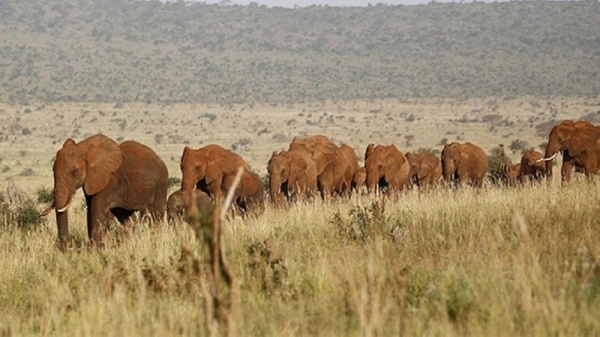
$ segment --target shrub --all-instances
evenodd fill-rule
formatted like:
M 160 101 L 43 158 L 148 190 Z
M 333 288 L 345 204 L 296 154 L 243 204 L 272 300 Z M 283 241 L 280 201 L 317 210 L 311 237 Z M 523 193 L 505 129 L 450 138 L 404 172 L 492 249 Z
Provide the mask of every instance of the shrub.
M 28 230 L 33 230 L 38 228 L 43 221 L 42 217 L 36 208 L 34 202 L 27 202 L 17 208 L 14 213 L 17 226 L 21 229 Z
M 202 114 L 201 113 L 200 117 L 206 118 L 210 121 L 208 122 L 213 122 L 217 117 L 214 113 L 210 113 L 206 112 Z
M 504 179 L 504 169 L 506 165 L 511 164 L 511 161 L 505 153 L 503 144 L 499 144 L 498 146 L 493 148 L 490 152 L 490 154 L 488 157 L 488 173 L 489 177 L 494 183 L 498 183 Z
M 27 168 L 23 170 L 17 175 L 22 176 L 31 176 L 35 175 L 35 173 L 33 169 L 31 168 Z
M 374 202 L 368 207 L 357 206 L 351 209 L 348 214 L 351 219 L 347 220 L 344 219 L 339 212 L 335 213 L 333 219 L 329 222 L 336 226 L 337 234 L 344 239 L 350 241 L 358 241 L 366 243 L 374 238 L 389 235 L 394 225 L 389 217 L 384 215 L 385 207 L 384 202 Z M 395 226 L 401 225 L 396 221 Z
M 517 139 L 515 140 L 513 140 L 510 145 L 510 148 L 513 154 L 519 152 L 521 152 L 528 149 L 529 148 L 529 144 L 526 141 Z
M 37 189 L 36 193 L 37 197 L 37 201 L 40 203 L 47 204 L 52 204 L 54 200 L 53 197 L 53 191 L 51 188 L 41 187 Z

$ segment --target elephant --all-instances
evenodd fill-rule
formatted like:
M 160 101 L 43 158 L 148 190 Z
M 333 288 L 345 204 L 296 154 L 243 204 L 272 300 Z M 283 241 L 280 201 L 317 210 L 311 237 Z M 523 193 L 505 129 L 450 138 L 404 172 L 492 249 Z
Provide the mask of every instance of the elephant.
M 316 165 L 309 153 L 297 150 L 295 151 L 288 151 L 274 152 L 268 163 L 270 195 L 272 202 L 278 206 L 282 205 L 286 198 L 289 200 L 299 196 L 310 196 L 316 192 L 317 188 L 317 170 Z
M 532 181 L 541 179 L 546 176 L 546 168 L 545 164 L 543 160 L 541 160 L 544 156 L 539 152 L 532 150 L 523 153 L 520 163 L 520 170 L 518 179 L 522 182 L 526 180 Z
M 185 202 L 185 196 L 183 190 L 180 189 L 170 194 L 167 200 L 167 218 L 169 222 L 173 222 L 182 219 L 184 216 L 187 208 Z M 199 210 L 207 209 L 213 205 L 210 197 L 204 192 L 197 189 L 193 191 L 194 195 L 194 199 L 196 204 L 196 208 Z
M 191 204 L 187 201 L 191 199 L 193 191 L 197 188 L 206 193 L 215 201 L 224 198 L 234 179 L 230 179 L 224 184 L 224 177 L 228 175 L 235 175 L 239 167 L 243 167 L 246 170 L 250 170 L 249 166 L 243 158 L 236 154 L 216 144 L 211 144 L 197 149 L 193 149 L 187 146 L 184 149 L 180 164 L 182 175 L 181 189 L 185 196 L 188 215 L 193 216 Z
M 430 186 L 440 181 L 442 176 L 442 168 L 440 159 L 437 156 L 430 152 L 412 153 L 410 152 L 406 154 L 406 158 L 410 164 L 410 172 L 409 174 L 411 182 L 420 187 Z
M 317 170 L 317 176 L 321 174 L 327 165 L 335 160 L 340 149 L 337 145 L 332 142 L 329 138 L 323 135 L 314 135 L 301 139 L 295 136 L 290 144 L 288 151 L 293 151 L 300 150 L 308 153 L 315 163 Z
M 351 190 L 354 173 L 359 167 L 358 158 L 355 153 L 354 149 L 343 143 L 337 152 L 336 157 L 324 169 L 322 173 L 317 176 L 317 181 L 318 187 L 323 197 L 334 194 L 343 195 L 348 195 Z
M 87 227 L 89 240 L 95 244 L 102 245 L 102 229 L 109 219 L 111 214 L 121 223 L 125 223 L 135 211 L 148 211 L 155 222 L 162 220 L 165 214 L 168 184 L 168 170 L 162 159 L 149 147 L 134 141 L 126 141 L 119 145 L 113 140 L 102 134 L 96 134 L 77 143 L 71 138 L 67 139 L 57 153 L 53 164 L 54 186 L 54 200 L 59 242 L 64 245 L 69 234 L 68 227 L 68 209 L 72 203 L 73 197 L 77 189 L 83 188 L 87 209 Z
M 442 151 L 441 157 L 443 176 L 444 180 L 449 183 L 457 181 L 462 184 L 467 183 L 477 187 L 481 187 L 488 168 L 488 158 L 483 149 L 476 145 L 469 142 L 462 144 L 454 142 L 445 145 Z
M 521 181 L 521 175 L 522 165 L 521 163 L 517 163 L 515 164 L 508 164 L 504 166 L 503 171 L 504 176 L 505 180 L 508 185 L 515 185 L 519 182 Z
M 547 177 L 551 177 L 552 173 L 553 160 L 560 151 L 563 155 L 563 162 L 561 170 L 561 179 L 563 183 L 569 183 L 573 167 L 580 167 L 588 177 L 598 172 L 600 156 L 600 128 L 586 121 L 579 121 L 565 120 L 553 127 L 549 134 L 548 142 L 545 149 L 544 157 L 540 161 L 545 161 L 545 171 Z
M 390 192 L 394 192 L 402 190 L 409 182 L 410 165 L 402 152 L 397 149 L 395 145 L 379 145 L 369 144 L 366 150 L 365 156 L 366 178 L 366 184 L 369 192 L 374 191 L 377 187 L 382 189 L 386 188 Z
M 366 167 L 360 167 L 354 172 L 352 182 L 352 188 L 357 191 L 362 191 L 366 189 L 366 178 L 367 174 L 366 171 Z
M 262 212 L 264 209 L 264 184 L 259 175 L 248 170 L 244 170 L 239 184 L 234 193 L 234 202 L 243 213 L 256 212 Z M 232 186 L 237 172 L 234 174 L 229 174 L 224 177 L 223 182 L 223 186 Z

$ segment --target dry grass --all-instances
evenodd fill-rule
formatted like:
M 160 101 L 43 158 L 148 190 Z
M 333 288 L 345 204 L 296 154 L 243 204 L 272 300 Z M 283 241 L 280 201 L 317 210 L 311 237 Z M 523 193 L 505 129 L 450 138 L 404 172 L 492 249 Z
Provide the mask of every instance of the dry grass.
M 513 189 L 489 187 L 482 191 L 467 189 L 458 191 L 436 190 L 426 193 L 410 192 L 383 203 L 372 196 L 353 196 L 351 200 L 307 201 L 282 210 L 268 208 L 262 216 L 250 219 L 234 218 L 224 224 L 224 237 L 231 266 L 239 282 L 241 306 L 237 324 L 240 335 L 578 335 L 597 335 L 600 331 L 597 318 L 600 313 L 600 234 L 596 227 L 600 195 L 597 187 L 582 180 L 564 188 L 555 184 Z M 55 246 L 55 231 L 52 219 L 42 229 L 33 232 L 3 231 L 0 235 L 0 272 L 2 333 L 21 335 L 156 335 L 205 334 L 205 312 L 198 274 L 209 261 L 188 226 L 150 226 L 143 223 L 132 229 L 112 228 L 107 249 L 94 250 L 86 244 L 82 212 L 74 218 L 75 242 L 83 242 L 80 247 L 63 254 Z M 398 226 L 395 240 L 389 233 Z M 194 247 L 191 252 L 181 247 Z
M 600 234 L 598 222 L 599 186 L 577 179 L 569 186 L 561 188 L 556 180 L 547 185 L 511 189 L 488 186 L 481 191 L 466 189 L 455 191 L 438 189 L 424 193 L 409 191 L 384 204 L 373 196 L 354 196 L 349 200 L 310 200 L 282 209 L 267 208 L 264 214 L 254 218 L 231 218 L 223 226 L 229 262 L 239 284 L 240 305 L 236 331 L 241 335 L 409 335 L 477 336 L 528 335 L 600 335 Z M 24 231 L 5 225 L 0 233 L 0 335 L 161 335 L 207 335 L 200 274 L 208 261 L 204 248 L 188 225 L 150 225 L 142 222 L 131 228 L 114 227 L 109 230 L 106 249 L 91 249 L 86 238 L 83 209 L 79 206 L 70 214 L 74 248 L 62 254 L 56 247 L 56 226 L 51 216 L 38 230 Z M 5 164 L 18 160 L 33 167 L 36 175 L 18 178 L 17 185 L 29 190 L 52 185 L 50 161 L 71 125 L 66 117 L 61 127 L 52 120 L 46 128 L 37 123 L 31 139 L 24 136 L 1 144 Z M 245 131 L 230 135 L 219 133 L 219 128 L 191 131 L 192 126 L 159 124 L 157 108 L 148 113 L 151 132 L 178 132 L 198 146 L 212 139 L 226 142 L 246 135 Z M 373 142 L 394 142 L 389 130 L 394 124 L 378 120 L 384 130 L 356 126 L 356 132 L 348 133 L 350 126 L 292 129 L 288 133 L 322 131 L 341 141 L 350 133 L 362 150 L 369 133 L 381 133 Z M 248 122 L 239 121 L 241 130 L 248 130 L 258 117 L 271 114 L 271 119 L 262 118 L 273 133 L 283 129 L 285 119 L 275 112 L 292 108 L 267 108 L 248 111 Z M 256 167 L 265 162 L 274 145 L 272 139 L 248 135 L 253 141 L 246 152 Z M 183 144 L 153 145 L 168 163 L 172 175 L 179 176 L 177 166 Z M 431 146 L 441 133 L 423 121 L 422 133 L 411 130 L 416 136 L 412 147 Z M 465 138 L 489 147 L 501 142 L 482 129 L 471 131 L 465 126 Z M 113 137 L 120 135 L 111 123 L 81 126 L 81 136 L 100 130 Z M 554 104 L 573 107 L 571 119 L 583 115 L 590 103 L 575 99 Z M 140 127 L 122 132 L 128 138 L 139 139 L 152 145 L 153 134 Z M 448 106 L 444 102 L 410 106 L 428 112 L 432 120 Z M 206 108 L 165 107 L 166 114 L 179 121 L 184 111 L 202 111 Z M 117 109 L 133 126 L 138 107 Z M 534 144 L 544 140 L 518 133 L 514 136 Z M 52 107 L 57 112 L 79 114 L 65 107 Z M 17 152 L 26 145 L 30 152 L 23 158 Z M 564 108 L 557 117 L 566 117 L 572 110 Z M 523 110 L 511 118 L 528 118 Z M 467 103 L 453 109 L 471 109 Z M 403 104 L 397 104 L 394 111 L 402 111 Z M 6 111 L 24 110 L 10 106 Z M 22 124 L 29 123 L 23 114 Z

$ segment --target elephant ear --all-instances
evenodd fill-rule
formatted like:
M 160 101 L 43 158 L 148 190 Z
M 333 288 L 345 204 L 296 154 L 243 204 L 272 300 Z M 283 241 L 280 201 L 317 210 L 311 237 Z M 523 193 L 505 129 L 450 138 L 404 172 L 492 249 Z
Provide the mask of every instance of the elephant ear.
M 244 167 L 244 169 L 249 169 L 249 167 L 245 161 L 235 155 L 226 155 L 222 153 L 215 153 L 211 159 L 207 158 L 206 170 L 205 175 L 205 180 L 207 184 L 210 184 L 219 178 L 227 174 L 235 174 L 240 166 Z
M 97 135 L 89 138 L 84 141 L 80 145 L 84 143 L 87 148 L 86 154 L 87 168 L 87 173 L 84 185 L 85 192 L 89 195 L 93 195 L 106 188 L 113 173 L 117 171 L 123 160 L 123 155 L 117 143 L 108 137 L 101 135 Z
M 364 159 L 366 160 L 369 154 L 374 150 L 375 146 L 372 142 L 371 144 L 368 145 L 365 152 Z
M 595 144 L 598 138 L 594 136 L 593 132 L 590 130 L 582 130 L 577 134 L 572 136 L 569 141 L 569 144 L 567 145 L 567 149 L 570 156 L 573 157 L 580 155 L 587 147 L 595 147 Z
M 72 146 L 76 145 L 75 141 L 71 138 L 68 138 L 63 144 L 63 148 L 68 146 Z
M 306 171 L 308 166 L 306 161 L 302 158 L 296 158 L 292 158 L 290 162 L 290 169 L 289 174 L 288 181 L 296 184 L 301 174 L 305 174 Z
M 417 173 L 418 178 L 420 179 L 424 177 L 429 173 L 434 171 L 436 169 L 435 168 L 430 162 L 426 161 L 421 161 L 419 169 Z

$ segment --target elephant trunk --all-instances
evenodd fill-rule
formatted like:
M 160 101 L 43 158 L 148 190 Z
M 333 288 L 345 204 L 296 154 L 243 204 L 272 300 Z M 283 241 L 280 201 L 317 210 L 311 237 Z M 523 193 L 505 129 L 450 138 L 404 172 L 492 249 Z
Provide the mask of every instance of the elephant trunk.
M 544 158 L 542 159 L 545 163 L 545 172 L 547 177 L 551 177 L 552 173 L 552 170 L 554 159 L 560 150 L 560 146 L 558 142 L 550 141 L 547 145 L 545 151 Z
M 271 200 L 277 205 L 281 205 L 282 203 L 282 197 L 283 199 L 281 188 L 281 179 L 277 177 L 271 175 L 269 181 L 269 191 Z
M 61 244 L 64 244 L 69 234 L 68 227 L 68 209 L 71 204 L 72 200 L 72 195 L 75 193 L 70 193 L 69 189 L 58 186 L 54 188 L 54 203 L 58 233 L 59 240 Z
M 366 173 L 366 180 L 367 190 L 370 192 L 374 191 L 377 187 L 378 183 L 380 177 L 379 172 L 377 169 L 371 168 L 372 169 L 367 168 Z
M 183 177 L 181 186 L 182 196 L 182 200 L 185 210 L 185 215 L 192 217 L 196 215 L 197 211 L 195 208 L 194 195 L 196 187 L 197 180 L 191 178 L 189 174 L 183 174 Z

